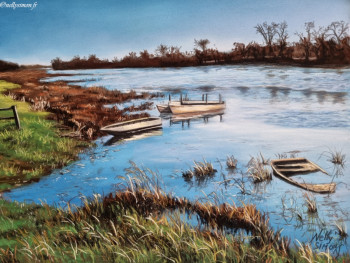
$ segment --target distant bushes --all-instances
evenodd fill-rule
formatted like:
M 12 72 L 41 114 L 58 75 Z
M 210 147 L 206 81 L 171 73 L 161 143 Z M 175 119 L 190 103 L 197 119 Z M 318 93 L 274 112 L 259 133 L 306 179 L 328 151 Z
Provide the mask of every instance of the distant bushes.
M 19 68 L 19 65 L 15 63 L 5 61 L 1 60 L 0 61 L 0 71 L 4 71 L 15 70 Z
M 256 33 L 263 37 L 264 44 L 261 45 L 254 41 L 247 44 L 235 42 L 231 51 L 224 52 L 220 51 L 216 48 L 209 48 L 210 41 L 206 39 L 193 40 L 195 48 L 190 52 L 181 52 L 180 47 L 161 44 L 157 47 L 154 54 L 149 53 L 146 49 L 138 53 L 132 52 L 120 59 L 114 58 L 111 62 L 107 59 L 99 59 L 95 55 L 91 55 L 87 58 L 81 58 L 77 56 L 68 61 L 62 61 L 59 57 L 51 60 L 52 68 L 56 70 L 73 69 L 118 68 L 135 67 L 179 67 L 204 65 L 229 64 L 247 62 L 261 62 L 284 63 L 303 65 L 338 64 L 341 65 L 350 64 L 350 47 L 349 24 L 342 21 L 332 22 L 329 26 L 316 28 L 314 22 L 309 22 L 305 23 L 305 32 L 298 32 L 294 34 L 298 36 L 299 41 L 291 43 L 288 40 L 289 36 L 287 31 L 288 25 L 285 21 L 278 23 L 272 22 L 271 24 L 265 23 L 255 25 Z

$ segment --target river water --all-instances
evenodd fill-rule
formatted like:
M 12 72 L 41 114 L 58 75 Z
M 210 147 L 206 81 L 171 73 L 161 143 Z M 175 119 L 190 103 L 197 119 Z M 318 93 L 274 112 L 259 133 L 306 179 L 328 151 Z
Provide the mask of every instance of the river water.
M 252 203 L 269 215 L 271 224 L 275 229 L 284 228 L 282 234 L 303 242 L 311 242 L 314 248 L 324 251 L 328 249 L 335 255 L 340 252 L 349 251 L 350 238 L 340 239 L 335 224 L 345 224 L 350 231 L 350 158 L 350 68 L 334 69 L 322 69 L 264 65 L 259 66 L 240 65 L 236 66 L 219 66 L 176 68 L 122 69 L 55 71 L 50 73 L 74 74 L 70 76 L 51 77 L 45 81 L 63 80 L 84 86 L 98 86 L 125 91 L 134 90 L 138 92 L 162 92 L 166 97 L 153 99 L 154 104 L 166 102 L 169 95 L 178 100 L 180 92 L 192 99 L 201 99 L 202 94 L 208 94 L 209 99 L 217 99 L 220 93 L 226 102 L 225 115 L 194 119 L 189 122 L 174 122 L 167 116 L 163 116 L 163 130 L 148 134 L 114 141 L 110 135 L 96 140 L 96 147 L 80 155 L 80 160 L 60 170 L 56 170 L 50 175 L 35 183 L 16 189 L 4 195 L 6 199 L 39 203 L 43 201 L 65 207 L 66 201 L 80 205 L 80 196 L 91 197 L 94 193 L 108 194 L 122 181 L 119 177 L 125 175 L 125 169 L 131 166 L 130 160 L 140 167 L 149 168 L 161 175 L 165 189 L 179 197 L 185 197 L 192 200 L 215 194 L 219 202 Z M 328 195 L 314 194 L 319 212 L 315 215 L 308 214 L 304 196 L 305 191 L 295 187 L 274 176 L 271 182 L 255 185 L 248 180 L 246 174 L 248 161 L 261 153 L 265 158 L 274 159 L 283 156 L 292 156 L 305 157 L 317 163 L 328 172 L 330 176 L 318 173 L 300 177 L 295 180 L 326 183 L 333 180 L 337 185 L 336 192 Z M 201 182 L 195 181 L 186 182 L 182 176 L 182 172 L 191 168 L 194 161 L 204 161 L 211 161 L 218 171 L 213 177 Z M 329 161 L 331 152 L 339 151 L 345 155 L 345 167 L 337 166 Z M 226 157 L 233 155 L 238 161 L 238 169 L 234 171 L 226 170 Z M 148 112 L 155 117 L 160 115 L 155 108 Z M 129 101 L 125 105 L 139 104 L 139 101 Z M 239 187 L 245 185 L 244 191 Z

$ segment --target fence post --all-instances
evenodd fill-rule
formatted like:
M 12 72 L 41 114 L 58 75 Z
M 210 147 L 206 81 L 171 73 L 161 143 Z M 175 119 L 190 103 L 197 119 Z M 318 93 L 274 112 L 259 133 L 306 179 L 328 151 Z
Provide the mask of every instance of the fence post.
M 11 107 L 13 111 L 15 122 L 18 129 L 21 129 L 20 124 L 20 122 L 17 112 L 15 104 L 14 106 L 11 106 Z

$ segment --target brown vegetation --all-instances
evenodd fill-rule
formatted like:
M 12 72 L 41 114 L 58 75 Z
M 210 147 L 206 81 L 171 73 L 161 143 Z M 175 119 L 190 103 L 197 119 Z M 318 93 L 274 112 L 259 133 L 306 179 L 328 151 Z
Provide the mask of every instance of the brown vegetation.
M 0 73 L 0 79 L 2 79 L 21 85 L 21 88 L 12 90 L 10 95 L 15 99 L 20 100 L 24 100 L 30 102 L 33 110 L 44 110 L 53 113 L 50 118 L 54 119 L 65 126 L 74 128 L 76 131 L 65 135 L 70 136 L 76 136 L 88 139 L 92 139 L 101 134 L 100 127 L 109 124 L 134 118 L 148 116 L 148 113 L 126 114 L 128 112 L 147 110 L 152 104 L 148 102 L 144 103 L 139 106 L 131 106 L 127 108 L 120 109 L 115 106 L 111 108 L 105 108 L 106 104 L 122 103 L 131 99 L 141 99 L 150 98 L 149 93 L 138 94 L 134 91 L 123 93 L 117 90 L 111 91 L 101 87 L 84 88 L 77 86 L 69 86 L 64 82 L 54 82 L 52 83 L 38 82 L 42 79 L 49 76 L 44 69 L 23 69 L 21 70 Z
M 2 71 L 6 71 L 18 69 L 19 67 L 19 65 L 15 63 L 5 61 L 1 60 L 0 61 L 0 72 Z
M 69 61 L 62 61 L 59 57 L 51 61 L 53 69 L 57 70 L 72 69 L 101 68 L 147 67 L 176 67 L 221 64 L 229 64 L 247 62 L 257 62 L 284 63 L 307 66 L 329 64 L 335 64 L 342 65 L 350 63 L 350 38 L 348 34 L 349 24 L 342 21 L 333 22 L 328 27 L 323 27 L 315 28 L 314 22 L 309 22 L 305 23 L 305 33 L 301 32 L 294 33 L 299 37 L 299 41 L 294 43 L 288 43 L 288 23 L 284 21 L 280 23 L 272 22 L 270 25 L 266 22 L 255 25 L 256 33 L 262 35 L 265 45 L 260 45 L 254 41 L 247 44 L 234 42 L 233 49 L 229 52 L 221 52 L 216 48 L 209 48 L 210 41 L 207 39 L 194 40 L 195 49 L 191 52 L 181 52 L 180 47 L 161 44 L 155 49 L 155 54 L 151 54 L 146 50 L 141 51 L 138 56 L 136 52 L 131 52 L 120 60 L 115 58 L 111 61 L 106 59 L 102 60 L 93 55 L 86 58 L 75 57 Z
M 179 209 L 198 216 L 202 224 L 206 224 L 215 229 L 242 229 L 252 233 L 253 238 L 250 243 L 259 248 L 275 249 L 283 253 L 287 254 L 289 248 L 290 240 L 281 236 L 279 231 L 275 232 L 269 225 L 269 219 L 264 215 L 258 211 L 254 205 L 245 205 L 238 207 L 234 205 L 230 205 L 225 203 L 217 206 L 210 203 L 191 202 L 185 199 L 173 197 L 157 188 L 152 191 L 143 189 L 138 187 L 131 187 L 122 192 L 118 192 L 114 195 L 111 194 L 103 199 L 103 203 L 105 214 L 99 215 L 102 218 L 109 218 L 111 211 L 107 208 L 112 208 L 116 205 L 121 205 L 126 209 L 131 211 L 135 210 L 145 217 L 152 215 L 161 213 L 165 211 Z

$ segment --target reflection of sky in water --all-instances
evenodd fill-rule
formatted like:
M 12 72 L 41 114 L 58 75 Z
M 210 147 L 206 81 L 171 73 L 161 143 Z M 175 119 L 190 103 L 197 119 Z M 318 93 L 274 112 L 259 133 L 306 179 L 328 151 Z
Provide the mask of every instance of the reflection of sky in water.
M 124 138 L 119 141 L 110 141 L 111 137 L 107 136 L 96 141 L 97 147 L 80 155 L 81 159 L 67 167 L 54 172 L 40 181 L 5 194 L 7 198 L 18 200 L 45 201 L 62 205 L 67 201 L 80 204 L 79 195 L 90 196 L 94 193 L 109 193 L 121 180 L 117 177 L 125 174 L 125 168 L 130 166 L 129 161 L 156 171 L 162 176 L 166 189 L 178 196 L 183 196 L 193 200 L 215 192 L 222 200 L 233 200 L 240 206 L 240 200 L 256 204 L 258 208 L 269 214 L 271 224 L 278 228 L 284 228 L 283 234 L 302 241 L 310 241 L 314 235 L 327 229 L 333 231 L 334 238 L 331 244 L 336 247 L 335 223 L 343 219 L 350 230 L 349 177 L 350 135 L 349 105 L 350 69 L 323 69 L 264 66 L 212 66 L 208 67 L 173 69 L 119 69 L 72 71 L 63 71 L 79 75 L 56 77 L 49 80 L 81 81 L 83 86 L 104 86 L 111 89 L 164 92 L 166 97 L 152 99 L 156 103 L 166 101 L 169 93 L 177 100 L 180 90 L 193 99 L 200 99 L 203 93 L 208 93 L 210 99 L 217 99 L 220 92 L 223 96 L 227 107 L 221 122 L 219 116 L 215 116 L 205 121 L 200 118 L 187 123 L 173 123 L 168 119 L 163 118 L 163 131 L 153 136 L 149 135 L 136 138 Z M 295 178 L 309 182 L 320 182 L 324 183 L 334 180 L 337 184 L 336 193 L 329 195 L 315 194 L 319 210 L 317 219 L 307 214 L 303 196 L 304 191 L 274 177 L 270 183 L 254 186 L 238 172 L 231 173 L 225 169 L 226 156 L 233 155 L 238 159 L 239 170 L 244 173 L 247 169 L 246 165 L 252 156 L 256 156 L 261 152 L 267 158 L 275 158 L 279 154 L 299 150 L 298 156 L 303 156 L 317 163 L 331 175 L 312 174 Z M 215 176 L 207 181 L 186 183 L 181 176 L 181 172 L 190 168 L 194 160 L 202 162 L 203 158 L 211 162 L 218 171 Z M 328 152 L 335 149 L 341 150 L 348 160 L 345 169 L 336 170 L 330 161 Z M 239 185 L 243 179 L 249 194 L 243 195 Z M 130 101 L 124 105 L 139 105 L 140 101 Z M 160 114 L 154 109 L 149 112 L 156 117 Z M 297 214 L 302 215 L 303 221 L 299 223 Z M 221 183 L 225 179 L 233 179 L 227 184 Z M 347 245 L 342 245 L 340 250 L 345 251 Z

